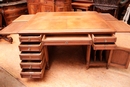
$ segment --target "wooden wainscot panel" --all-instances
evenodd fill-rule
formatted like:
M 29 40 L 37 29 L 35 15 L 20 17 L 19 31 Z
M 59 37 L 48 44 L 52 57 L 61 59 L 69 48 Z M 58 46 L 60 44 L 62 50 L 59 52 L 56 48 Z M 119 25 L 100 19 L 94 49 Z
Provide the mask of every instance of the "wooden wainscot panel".
M 108 65 L 113 66 L 121 67 L 125 68 L 129 68 L 128 67 L 130 60 L 130 49 L 125 48 L 121 47 L 117 47 L 117 48 L 113 50 L 112 55 L 113 56 L 109 59 L 108 64 Z

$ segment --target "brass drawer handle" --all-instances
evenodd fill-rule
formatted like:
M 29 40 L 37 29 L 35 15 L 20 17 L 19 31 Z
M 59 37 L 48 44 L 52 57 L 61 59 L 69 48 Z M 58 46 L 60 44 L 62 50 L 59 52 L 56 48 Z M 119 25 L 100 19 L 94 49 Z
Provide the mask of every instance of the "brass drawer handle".
M 29 39 L 28 37 L 28 41 L 31 41 L 30 37 Z
M 68 41 L 66 41 L 65 44 L 68 44 Z
M 107 42 L 106 38 L 104 41 L 105 42 Z
M 30 51 L 30 48 L 28 48 L 28 51 Z
M 32 66 L 30 65 L 29 69 L 32 69 Z

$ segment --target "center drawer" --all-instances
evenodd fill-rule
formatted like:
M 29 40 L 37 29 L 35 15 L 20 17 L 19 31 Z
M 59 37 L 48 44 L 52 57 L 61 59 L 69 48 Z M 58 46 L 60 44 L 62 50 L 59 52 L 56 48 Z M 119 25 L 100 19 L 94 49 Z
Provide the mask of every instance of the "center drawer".
M 116 36 L 115 38 L 114 34 L 92 34 L 92 39 L 94 43 L 105 43 L 112 42 L 116 42 Z
M 91 45 L 92 43 L 92 42 L 91 38 L 89 34 L 85 34 L 87 35 L 45 35 L 44 34 L 43 39 L 42 42 L 43 40 L 43 45 Z
M 31 43 L 27 42 L 22 42 L 19 46 L 19 50 L 22 51 L 41 51 L 42 47 L 42 43 L 38 42 L 29 42 Z

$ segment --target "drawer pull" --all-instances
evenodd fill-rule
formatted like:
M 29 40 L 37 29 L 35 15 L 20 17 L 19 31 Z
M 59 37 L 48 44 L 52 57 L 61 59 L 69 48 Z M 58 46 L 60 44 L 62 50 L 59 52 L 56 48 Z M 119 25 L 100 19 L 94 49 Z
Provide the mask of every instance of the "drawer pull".
M 66 41 L 65 44 L 68 44 L 68 41 Z
M 32 66 L 30 65 L 29 69 L 32 69 Z
M 30 48 L 28 48 L 28 51 L 30 51 Z
M 106 38 L 104 41 L 105 42 L 107 42 Z
M 30 37 L 29 39 L 28 37 L 28 41 L 31 41 Z
M 33 78 L 32 77 L 31 73 L 29 78 Z

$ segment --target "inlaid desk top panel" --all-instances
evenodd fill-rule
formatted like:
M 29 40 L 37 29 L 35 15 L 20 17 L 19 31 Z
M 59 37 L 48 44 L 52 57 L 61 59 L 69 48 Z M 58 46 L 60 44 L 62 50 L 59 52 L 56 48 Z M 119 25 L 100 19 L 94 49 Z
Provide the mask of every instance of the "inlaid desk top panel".
M 68 34 L 68 32 L 81 33 L 79 32 L 84 33 L 82 32 L 90 33 L 97 32 L 95 33 L 100 32 L 115 32 L 115 30 L 113 28 L 109 27 L 109 26 L 105 20 L 96 12 L 39 12 L 41 13 L 37 13 L 31 20 L 27 22 L 26 27 L 25 27 L 18 33 L 63 33 L 67 32 Z

